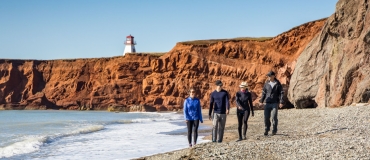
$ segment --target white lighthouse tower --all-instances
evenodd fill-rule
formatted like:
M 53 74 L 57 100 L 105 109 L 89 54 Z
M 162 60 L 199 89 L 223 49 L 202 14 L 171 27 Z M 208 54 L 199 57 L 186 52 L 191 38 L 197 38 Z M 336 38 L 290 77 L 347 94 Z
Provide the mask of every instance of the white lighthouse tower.
M 123 54 L 124 55 L 127 53 L 134 53 L 136 52 L 134 44 L 135 46 L 136 44 L 135 40 L 134 42 L 134 37 L 130 35 L 126 37 L 126 42 L 123 44 L 125 44 L 125 48 Z

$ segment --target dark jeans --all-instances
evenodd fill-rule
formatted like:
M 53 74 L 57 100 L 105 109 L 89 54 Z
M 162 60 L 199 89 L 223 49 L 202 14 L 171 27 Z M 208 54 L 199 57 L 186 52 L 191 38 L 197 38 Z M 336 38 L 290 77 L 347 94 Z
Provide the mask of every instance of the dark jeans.
M 265 127 L 265 131 L 270 131 L 271 121 L 270 122 L 270 118 L 272 115 L 272 120 L 273 128 L 272 132 L 277 132 L 278 120 L 277 115 L 278 117 L 278 109 L 279 103 L 266 103 L 265 107 L 264 108 L 264 117 Z
M 197 140 L 198 134 L 199 120 L 189 120 L 188 122 L 187 120 L 188 136 L 188 140 L 189 144 L 193 144 L 191 143 L 192 137 L 192 130 L 194 127 L 194 144 L 196 144 Z
M 243 138 L 247 137 L 246 136 L 246 132 L 247 132 L 248 125 L 247 123 L 249 118 L 250 112 L 251 111 L 247 110 L 243 112 L 239 111 L 237 111 L 238 127 L 239 139 L 242 139 L 242 127 L 244 123 L 243 132 Z

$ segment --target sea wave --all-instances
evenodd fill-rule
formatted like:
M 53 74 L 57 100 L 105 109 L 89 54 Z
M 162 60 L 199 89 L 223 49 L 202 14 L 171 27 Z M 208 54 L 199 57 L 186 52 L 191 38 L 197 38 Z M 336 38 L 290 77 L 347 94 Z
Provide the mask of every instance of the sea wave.
M 163 122 L 176 120 L 180 120 L 182 115 L 176 114 L 166 114 L 160 113 L 158 117 L 146 118 L 138 118 L 130 120 L 124 120 L 116 121 L 116 123 L 140 123 L 157 122 Z M 147 113 L 148 115 L 152 114 L 156 114 L 154 113 Z
M 107 122 L 100 122 L 100 124 L 105 125 L 123 124 L 140 123 L 159 122 L 171 121 L 175 120 L 179 120 L 183 118 L 182 115 L 175 112 L 164 113 L 148 112 L 142 113 L 144 112 L 125 112 L 125 114 L 140 114 L 139 118 L 140 117 L 144 117 L 141 115 L 146 115 L 147 118 L 142 118 L 126 119 L 113 121 Z M 88 123 L 90 123 L 89 121 Z
M 73 136 L 78 136 L 78 135 L 91 133 L 103 130 L 109 125 L 121 124 L 144 123 L 161 122 L 165 122 L 182 119 L 182 114 L 172 113 L 143 113 L 147 116 L 144 117 L 125 120 L 121 120 L 100 122 L 93 122 L 89 121 L 83 122 L 77 124 L 71 122 L 72 128 L 80 128 L 68 132 L 62 133 L 50 134 L 42 136 L 29 136 L 22 138 L 18 141 L 7 145 L 8 146 L 0 147 L 0 158 L 7 158 L 19 155 L 26 154 L 39 151 L 42 147 L 48 144 L 63 138 Z M 65 124 L 64 122 L 61 124 Z M 84 125 L 81 127 L 80 125 Z
M 48 143 L 50 143 L 58 139 L 65 137 L 91 133 L 99 131 L 104 129 L 104 125 L 96 125 L 94 126 L 90 126 L 79 129 L 71 132 L 65 133 L 61 133 L 52 135 L 42 136 L 29 136 L 22 141 L 16 142 L 7 146 L 0 148 L 0 158 L 8 158 L 17 155 L 29 153 L 37 151 L 44 145 Z
M 174 119 L 168 118 L 170 119 L 166 119 L 150 118 L 137 118 L 139 119 L 125 120 L 120 120 L 108 122 L 105 122 L 102 124 L 107 125 L 124 124 L 141 123 L 160 122 L 163 122 L 175 120 L 179 120 L 175 118 Z

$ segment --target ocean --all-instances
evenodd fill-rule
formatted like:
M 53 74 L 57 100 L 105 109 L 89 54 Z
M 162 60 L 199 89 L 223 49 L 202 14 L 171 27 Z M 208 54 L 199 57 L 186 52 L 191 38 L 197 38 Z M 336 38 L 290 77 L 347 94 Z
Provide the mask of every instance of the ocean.
M 116 160 L 137 158 L 158 153 L 161 153 L 188 147 L 187 139 L 185 133 L 187 132 L 185 123 L 182 114 L 171 112 L 160 113 L 156 112 L 137 112 L 131 113 L 121 112 L 117 113 L 113 112 L 97 111 L 66 111 L 44 110 L 14 110 L 8 111 L 0 111 L 0 159 L 38 159 L 42 160 L 53 159 L 85 159 L 94 160 L 109 159 Z M 206 129 L 210 127 L 201 124 L 199 129 Z M 198 143 L 207 142 L 202 140 L 203 136 L 199 136 Z

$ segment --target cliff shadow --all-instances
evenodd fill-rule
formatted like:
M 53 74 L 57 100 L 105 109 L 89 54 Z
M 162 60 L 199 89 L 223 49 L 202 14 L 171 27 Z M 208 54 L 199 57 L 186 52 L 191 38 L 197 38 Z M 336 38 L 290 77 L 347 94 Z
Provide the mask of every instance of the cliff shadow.
M 369 102 L 370 98 L 370 89 L 366 89 L 364 93 L 362 95 L 361 99 L 361 103 L 369 103 L 370 101 Z
M 283 108 L 285 108 L 289 109 L 294 108 L 294 106 L 289 100 L 287 96 L 288 94 L 289 85 L 283 84 L 282 85 L 282 86 L 284 90 L 284 97 L 283 95 L 284 104 Z
M 294 106 L 298 109 L 312 108 L 316 108 L 318 106 L 316 102 L 313 97 L 305 97 L 300 99 L 296 102 L 296 106 Z

